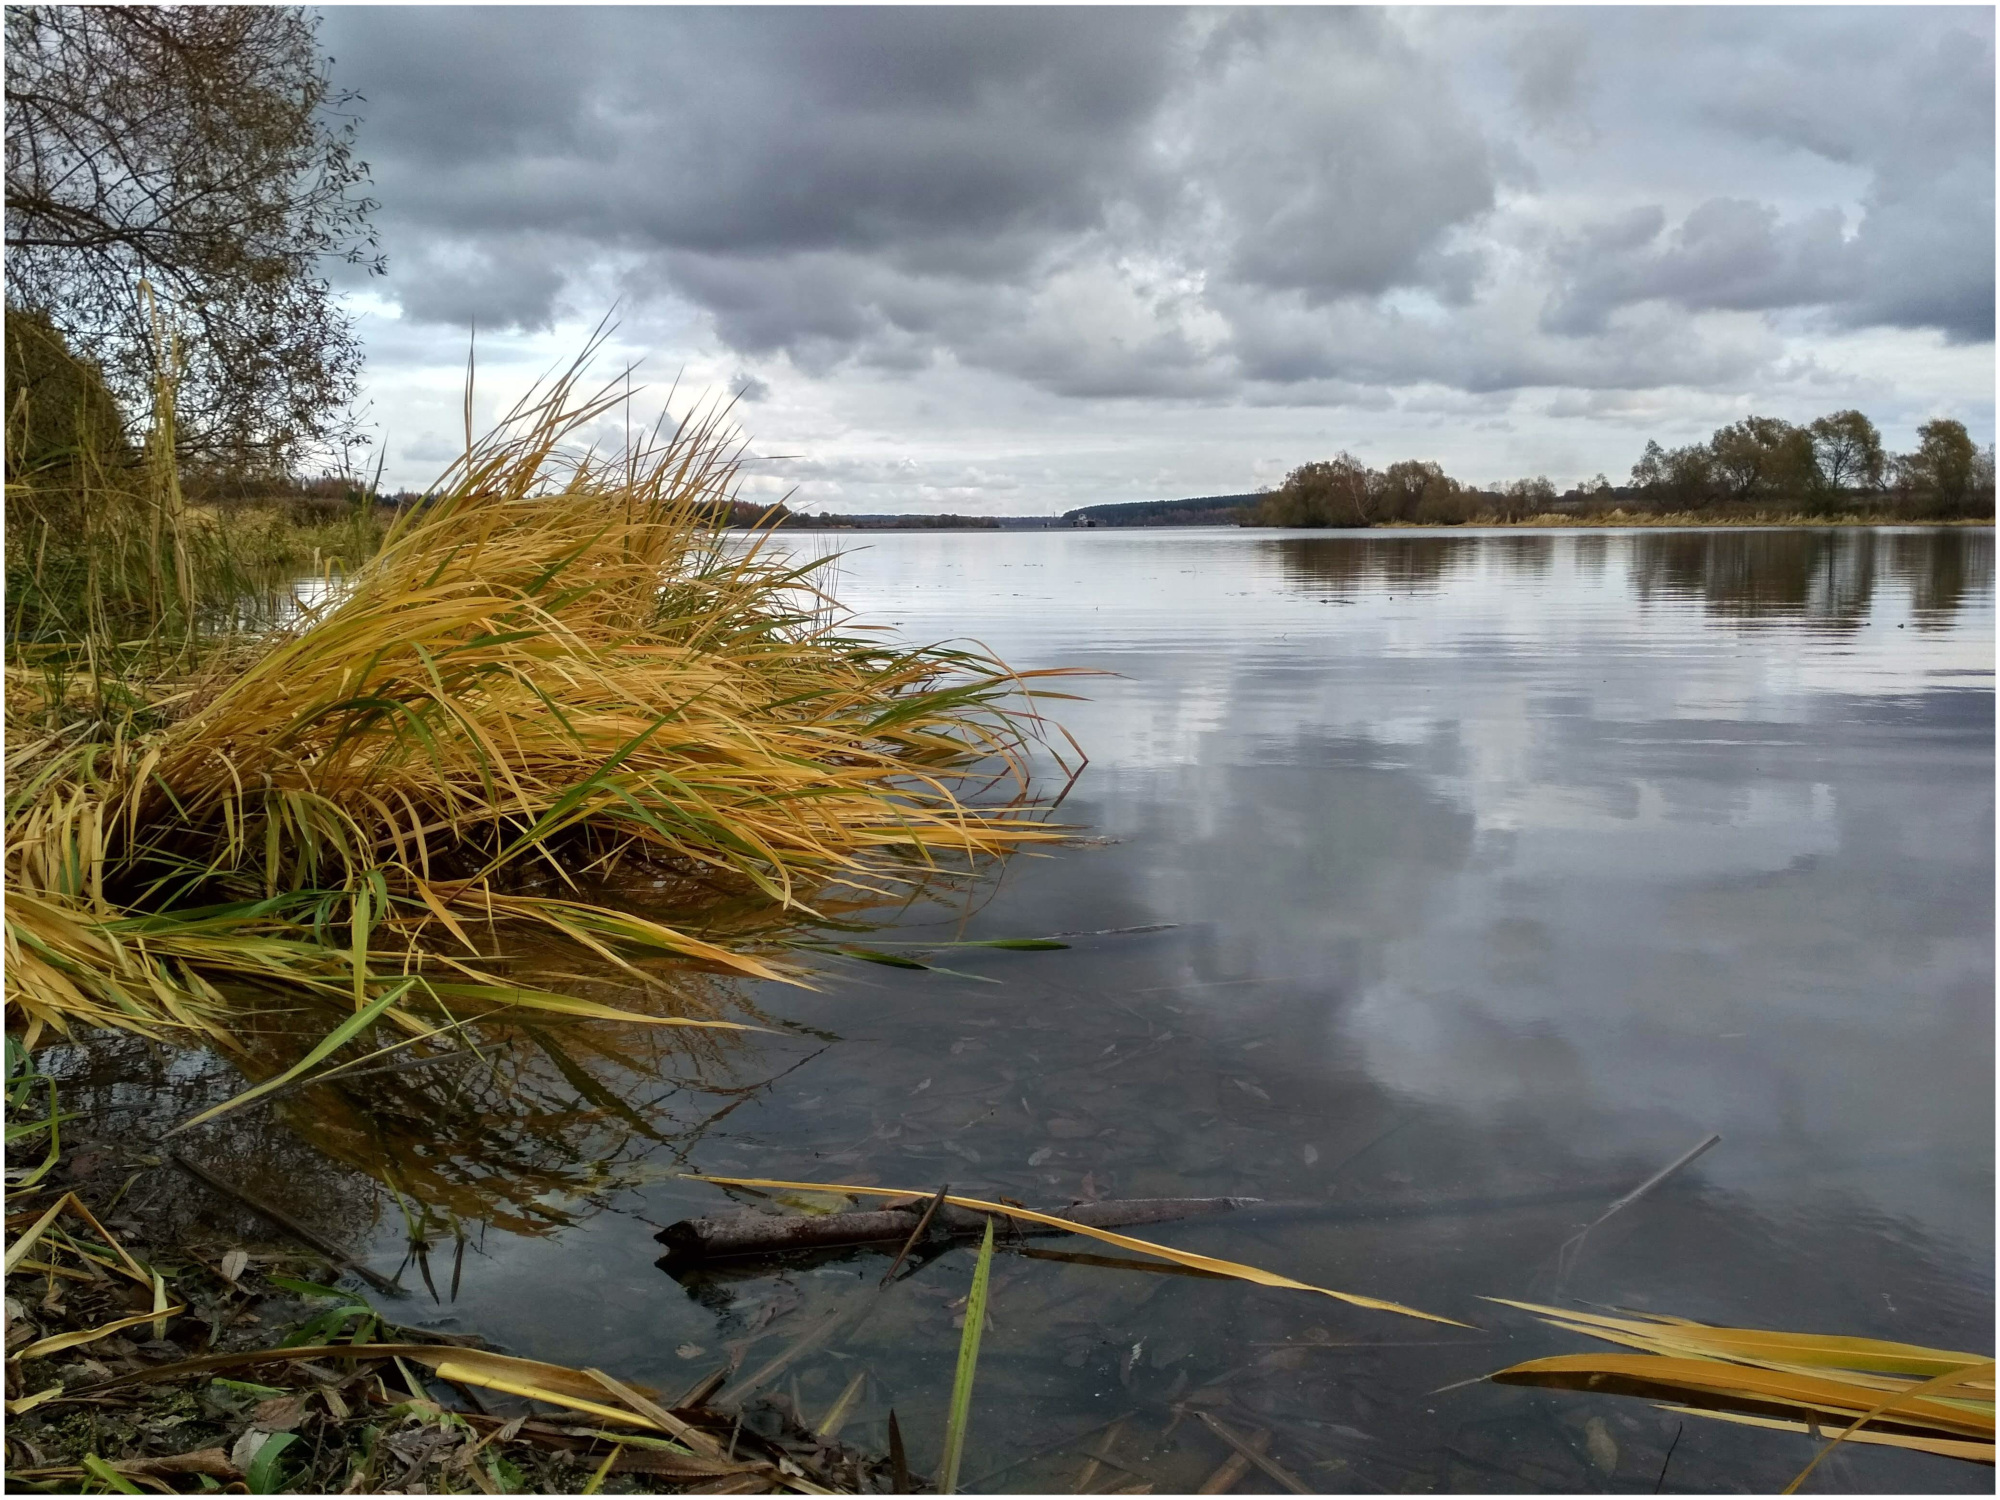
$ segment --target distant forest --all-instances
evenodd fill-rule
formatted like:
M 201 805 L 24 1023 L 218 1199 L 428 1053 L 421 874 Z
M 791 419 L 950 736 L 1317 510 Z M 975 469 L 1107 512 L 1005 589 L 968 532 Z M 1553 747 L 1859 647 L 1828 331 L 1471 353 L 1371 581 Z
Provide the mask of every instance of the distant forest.
M 1115 503 L 1080 508 L 1064 513 L 1060 521 L 1071 526 L 1112 527 L 1237 524 L 1241 522 L 1246 509 L 1265 498 L 1260 491 L 1240 494 L 1197 497 L 1176 500 Z
M 1295 468 L 1280 487 L 1257 496 L 1243 517 L 1246 524 L 1302 527 L 1521 522 L 1541 515 L 1600 517 L 1620 514 L 1783 520 L 1854 518 L 1944 521 L 1994 515 L 1995 468 L 1993 447 L 1978 449 L 1962 423 L 1945 418 L 1921 426 L 1917 449 L 1907 454 L 1887 454 L 1876 426 L 1860 411 L 1845 409 L 1800 426 L 1776 418 L 1750 417 L 1716 430 L 1707 441 L 1669 450 L 1649 441 L 1626 486 L 1613 486 L 1603 475 L 1560 496 L 1545 476 L 1478 487 L 1459 482 L 1434 462 L 1409 460 L 1373 470 L 1349 453 Z
M 769 527 L 823 530 L 835 529 L 902 530 L 960 529 L 999 530 L 1014 518 L 971 516 L 952 513 L 926 514 L 871 514 L 811 513 L 791 510 L 782 503 L 762 504 L 737 500 L 721 503 L 716 509 L 721 524 L 736 528 Z
M 972 516 L 953 514 L 812 514 L 736 501 L 717 509 L 721 525 L 819 529 L 1021 529 L 1227 525 L 1298 527 L 1368 527 L 1380 525 L 1514 524 L 1544 517 L 1574 520 L 1658 519 L 1799 522 L 1820 520 L 1931 521 L 1992 518 L 1995 506 L 1995 450 L 1978 448 L 1960 421 L 1939 419 L 1924 423 L 1911 453 L 1888 453 L 1872 420 L 1857 410 L 1841 410 L 1803 425 L 1754 415 L 1716 430 L 1707 441 L 1669 449 L 1649 440 L 1626 484 L 1614 485 L 1603 475 L 1560 494 L 1546 476 L 1473 486 L 1449 476 L 1436 461 L 1408 460 L 1374 470 L 1349 453 L 1297 467 L 1276 490 L 1095 505 L 1052 516 Z

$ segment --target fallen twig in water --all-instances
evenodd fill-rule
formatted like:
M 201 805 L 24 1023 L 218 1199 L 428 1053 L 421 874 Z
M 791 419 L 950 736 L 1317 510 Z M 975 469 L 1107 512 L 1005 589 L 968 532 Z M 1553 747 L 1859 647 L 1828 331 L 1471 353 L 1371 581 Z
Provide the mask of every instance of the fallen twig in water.
M 1196 1493 L 1206 1495 L 1226 1493 L 1238 1483 L 1251 1467 L 1250 1461 L 1241 1451 L 1233 1451 L 1199 1488 Z M 1245 1446 L 1260 1453 L 1268 1446 L 1272 1435 L 1269 1429 L 1259 1427 L 1245 1439 Z
M 835 1309 L 777 1355 L 713 1399 L 718 1404 L 725 1402 L 737 1404 L 791 1364 L 795 1360 L 823 1343 L 849 1315 L 848 1309 Z
M 223 1179 L 175 1151 L 169 1155 L 174 1163 L 215 1190 L 235 1199 L 277 1225 L 302 1243 L 326 1256 L 342 1269 L 351 1270 L 387 1296 L 401 1297 L 408 1295 L 406 1290 L 394 1281 L 380 1275 L 358 1262 L 353 1256 L 305 1225 L 244 1189 Z
M 1559 1248 L 1557 1258 L 1558 1273 L 1557 1284 L 1558 1290 L 1580 1256 L 1584 1240 L 1595 1229 L 1617 1214 L 1645 1197 L 1721 1141 L 1723 1137 L 1713 1133 L 1628 1193 L 1616 1200 L 1600 1215 Z
M 938 1209 L 942 1206 L 949 1191 L 949 1183 L 944 1183 L 938 1190 L 927 1206 L 889 1268 L 881 1279 L 880 1286 L 887 1287 L 912 1250 L 920 1242 L 931 1225 Z
M 819 1215 L 774 1215 L 751 1212 L 678 1221 L 654 1236 L 669 1249 L 665 1259 L 675 1268 L 721 1257 L 774 1254 L 793 1250 L 903 1240 L 905 1245 L 898 1266 L 924 1230 L 952 1237 L 973 1237 L 984 1231 L 986 1216 L 946 1205 L 943 1188 L 920 1213 L 915 1206 Z M 1165 1222 L 1232 1211 L 1258 1202 L 1244 1198 L 1123 1199 L 1068 1206 L 1059 1211 L 1064 1220 L 1093 1229 Z M 1046 1234 L 1066 1232 L 1061 1226 L 1020 1225 L 1019 1233 Z
M 988 1471 L 966 1486 L 969 1491 L 980 1491 L 985 1489 L 997 1478 L 1037 1459 L 1058 1453 L 1132 1416 L 1134 1412 L 1127 1412 L 1054 1442 L 1042 1445 L 1013 1459 L 997 1468 Z
M 1152 1255 L 1174 1263 L 1213 1271 L 1259 1285 L 1322 1295 L 1347 1304 L 1462 1327 L 1469 1325 L 1382 1299 L 1317 1286 L 1253 1266 L 1183 1250 L 1089 1225 L 1077 1220 L 1041 1213 L 1016 1204 L 952 1195 L 946 1201 L 954 1207 L 1077 1233 L 1126 1249 Z M 696 1179 L 727 1187 L 837 1193 L 855 1197 L 886 1198 L 911 1203 L 925 1196 L 922 1191 L 868 1185 L 700 1175 Z
M 1234 1433 L 1206 1411 L 1196 1410 L 1195 1415 L 1218 1437 L 1239 1455 L 1294 1493 L 1311 1494 L 1315 1492 L 1295 1476 Z
M 1089 1492 L 1099 1469 L 1110 1461 L 1110 1455 L 1122 1430 L 1126 1418 L 1121 1417 L 1115 1421 L 1105 1433 L 1094 1452 L 1088 1456 L 1084 1465 L 1072 1487 L 1072 1493 L 1081 1495 Z

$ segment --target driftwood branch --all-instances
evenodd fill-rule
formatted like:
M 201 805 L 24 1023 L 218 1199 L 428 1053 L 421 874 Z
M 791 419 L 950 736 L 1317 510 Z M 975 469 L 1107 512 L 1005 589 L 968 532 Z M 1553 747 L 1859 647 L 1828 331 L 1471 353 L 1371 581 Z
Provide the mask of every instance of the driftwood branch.
M 670 1268 L 714 1259 L 880 1242 L 907 1244 L 923 1225 L 927 1206 L 915 1204 L 903 1207 L 809 1216 L 747 1212 L 679 1221 L 654 1236 L 667 1247 Z M 1259 1200 L 1243 1198 L 1178 1198 L 1121 1200 L 1072 1205 L 1047 1212 L 1091 1228 L 1127 1227 L 1227 1212 L 1252 1205 Z M 933 1201 L 928 1230 L 934 1237 L 972 1237 L 983 1232 L 988 1215 Z M 1053 1227 L 1017 1221 L 1012 1226 L 1016 1233 L 1042 1235 L 1067 1232 Z
M 1117 1200 L 1049 1209 L 1048 1213 L 1091 1228 L 1127 1227 L 1233 1211 L 1255 1211 L 1261 1223 L 1297 1217 L 1325 1223 L 1367 1223 L 1396 1218 L 1469 1216 L 1524 1211 L 1604 1199 L 1624 1186 L 1622 1182 L 1598 1182 L 1496 1194 L 1452 1195 L 1425 1193 L 1375 1199 L 1331 1200 L 1263 1200 L 1244 1197 Z M 654 1236 L 669 1249 L 662 1266 L 671 1273 L 703 1265 L 780 1253 L 886 1242 L 884 1248 L 910 1244 L 930 1199 L 886 1209 L 811 1216 L 745 1212 L 679 1221 Z M 986 1215 L 947 1205 L 940 1207 L 922 1242 L 975 1236 L 983 1232 Z M 1627 1206 L 1657 1189 L 1695 1157 L 1695 1151 L 1622 1198 L 1615 1208 Z M 1016 1220 L 1008 1226 L 1017 1235 L 1051 1235 L 1063 1231 Z
M 1686 1152 L 1614 1202 L 1601 1214 L 1563 1244 L 1557 1251 L 1557 1288 L 1561 1288 L 1581 1257 L 1587 1237 L 1602 1224 L 1654 1191 L 1722 1140 L 1721 1135 L 1712 1133 Z

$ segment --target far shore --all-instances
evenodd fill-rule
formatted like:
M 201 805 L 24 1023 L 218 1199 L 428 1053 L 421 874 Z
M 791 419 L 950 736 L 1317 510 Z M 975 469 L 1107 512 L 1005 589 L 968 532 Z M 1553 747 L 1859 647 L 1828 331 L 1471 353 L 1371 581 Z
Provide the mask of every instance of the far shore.
M 1898 527 L 1903 528 L 1989 528 L 1995 526 L 1995 517 L 1916 519 L 1884 515 L 1815 517 L 1799 515 L 1759 516 L 1716 516 L 1697 513 L 1635 514 L 1615 511 L 1604 515 L 1574 516 L 1551 512 L 1511 521 L 1490 519 L 1455 522 L 1380 521 L 1365 527 L 1281 527 L 1242 522 L 1166 523 L 1078 527 L 1054 517 L 1040 525 L 1037 518 L 1006 517 L 1007 525 L 835 525 L 788 523 L 778 529 L 784 533 L 850 534 L 868 532 L 975 532 L 990 534 L 1091 529 L 1109 531 L 1217 529 L 1252 529 L 1274 531 L 1406 531 L 1456 532 L 1498 529 L 1681 529 L 1700 528 L 1785 529 Z M 755 526 L 732 526 L 731 530 L 751 530 Z
M 1514 521 L 1472 521 L 1461 523 L 1385 522 L 1366 529 L 1416 529 L 1445 531 L 1467 529 L 1670 528 L 1738 528 L 1915 527 L 1934 528 L 1995 526 L 1995 518 L 1910 519 L 1884 515 L 1815 517 L 1800 515 L 1733 517 L 1686 513 L 1653 515 L 1613 512 L 1604 515 L 1580 516 L 1546 513 Z

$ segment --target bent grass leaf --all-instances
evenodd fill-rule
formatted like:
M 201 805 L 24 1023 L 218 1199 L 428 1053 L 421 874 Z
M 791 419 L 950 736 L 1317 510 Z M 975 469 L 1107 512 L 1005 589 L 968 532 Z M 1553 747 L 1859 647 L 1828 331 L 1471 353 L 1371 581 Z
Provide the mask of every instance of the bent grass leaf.
M 440 1378 L 472 1384 L 533 1400 L 584 1412 L 604 1421 L 624 1426 L 659 1427 L 651 1418 L 628 1409 L 607 1405 L 603 1398 L 608 1394 L 601 1383 L 585 1372 L 563 1366 L 478 1350 L 426 1346 L 410 1357 L 429 1365 Z M 633 1386 L 650 1400 L 655 1393 Z M 681 1435 L 669 1429 L 659 1429 L 671 1436 Z
M 141 1490 L 98 1454 L 86 1454 L 81 1461 L 81 1466 L 92 1476 L 105 1485 L 109 1491 L 128 1494 L 141 1494 Z
M 1839 1428 L 1827 1423 L 1814 1423 L 1680 1405 L 1662 1404 L 1659 1409 L 1680 1416 L 1690 1416 L 1810 1436 L 1815 1427 L 1823 1434 L 1832 1433 L 1849 1442 L 1902 1448 L 1991 1465 L 1995 1463 L 1995 1445 L 1978 1441 L 1922 1437 L 1906 1434 L 1872 1430 L 1857 1430 L 1853 1427 Z
M 4 1271 L 11 1275 L 17 1264 L 40 1239 L 64 1208 L 75 1203 L 74 1195 L 67 1193 L 41 1215 L 39 1219 L 7 1248 L 4 1258 Z
M 71 1250 L 136 1281 L 150 1291 L 154 1286 L 154 1278 L 132 1258 L 115 1236 L 111 1235 L 74 1193 L 64 1193 L 5 1252 L 3 1269 L 10 1274 L 30 1249 L 46 1235 L 52 1234 Z M 75 1214 L 91 1227 L 102 1246 L 108 1247 L 116 1259 L 112 1260 L 83 1249 L 62 1230 L 53 1228 L 56 1218 L 66 1210 Z M 143 1318 L 155 1316 L 148 1312 Z
M 185 1305 L 176 1305 L 160 1310 L 151 1309 L 107 1322 L 94 1328 L 51 1336 L 9 1353 L 9 1362 L 35 1358 L 90 1343 L 128 1328 L 160 1318 L 176 1316 L 186 1311 Z
M 687 1441 L 685 1423 L 663 1426 L 650 1415 L 606 1404 L 607 1390 L 602 1380 L 587 1372 L 560 1365 L 476 1349 L 430 1344 L 338 1344 L 326 1343 L 211 1355 L 152 1367 L 86 1388 L 91 1393 L 178 1378 L 196 1372 L 299 1360 L 352 1359 L 398 1359 L 427 1366 L 442 1379 L 472 1385 L 584 1413 L 603 1423 L 660 1430 L 665 1436 Z M 659 1393 L 635 1385 L 616 1388 L 627 1400 L 634 1393 L 651 1405 Z M 151 1312 L 140 1314 L 135 1321 L 150 1320 Z M 354 1309 L 336 1309 L 342 1315 Z
M 1919 1398 L 1931 1392 L 1943 1392 L 1966 1385 L 1965 1376 L 1982 1376 L 1989 1390 L 1996 1370 L 1995 1362 L 1988 1360 L 1960 1371 L 1947 1371 L 1901 1394 L 1888 1397 L 1878 1402 L 1843 1431 L 1832 1438 L 1794 1478 L 1782 1492 L 1789 1495 L 1797 1492 L 1812 1473 L 1834 1448 L 1868 1424 L 1886 1415 L 1893 1421 L 1901 1421 L 1920 1409 Z M 1993 1408 L 1989 1402 L 1986 1409 L 1988 1436 L 1992 1433 Z
M 1550 1357 L 1522 1362 L 1488 1377 L 1498 1383 L 1527 1385 L 1737 1403 L 1764 1402 L 1852 1418 L 1872 1411 L 1880 1393 L 1872 1387 L 1827 1376 L 1810 1376 L 1732 1364 L 1725 1361 L 1657 1355 L 1605 1353 Z M 1922 1385 L 1888 1398 L 1893 1420 L 1932 1427 L 1955 1436 L 1990 1437 L 1994 1429 L 1993 1416 L 1914 1394 Z
M 959 948 L 982 948 L 1018 951 L 1045 951 L 1068 950 L 1071 944 L 1053 939 L 1037 938 L 1005 938 L 980 940 L 888 942 L 878 942 L 877 948 L 907 947 L 931 952 Z M 819 951 L 842 952 L 860 956 L 866 950 L 801 943 L 801 947 L 817 947 Z
M 1704 1325 L 1664 1315 L 1613 1316 L 1490 1298 L 1535 1314 L 1550 1326 L 1647 1351 L 1559 1356 L 1522 1362 L 1487 1377 L 1500 1382 L 1669 1399 L 1672 1409 L 1781 1430 L 1832 1429 L 1834 1436 L 1786 1491 L 1794 1491 L 1840 1441 L 1875 1442 L 1992 1463 L 1995 1431 L 1995 1363 L 1982 1356 L 1892 1341 Z M 1797 1424 L 1772 1415 L 1772 1409 L 1799 1413 Z
M 515 1007 L 578 1019 L 735 1031 L 769 1031 L 762 1027 L 730 1021 L 647 1014 L 553 992 L 511 986 L 454 981 L 436 981 L 427 988 L 440 999 L 463 999 L 487 1001 L 499 1007 Z
M 1173 1262 L 1181 1266 L 1268 1287 L 1309 1292 L 1354 1305 L 1456 1327 L 1473 1326 L 1389 1301 L 1320 1287 L 1248 1265 L 1186 1251 L 1007 1204 L 948 1194 L 944 1200 L 956 1207 L 1050 1226 Z M 743 1178 L 688 1174 L 696 1179 L 724 1186 L 817 1191 L 885 1198 L 926 1198 L 929 1191 L 829 1183 Z
M 1502 1298 L 1485 1299 L 1532 1313 L 1553 1325 L 1641 1348 L 1697 1353 L 1780 1369 L 1836 1369 L 1851 1372 L 1869 1371 L 1926 1378 L 1982 1362 L 1985 1356 L 1883 1340 L 1706 1325 L 1663 1315 L 1609 1316 Z
M 406 980 L 362 1008 L 336 1028 L 291 1068 L 195 1116 L 165 1133 L 169 1137 L 226 1113 L 301 1077 L 374 1023 L 412 988 L 415 980 Z
M 929 971 L 932 966 L 906 956 L 893 954 L 874 949 L 849 946 L 843 946 L 836 950 L 844 956 L 879 965 L 911 970 Z

